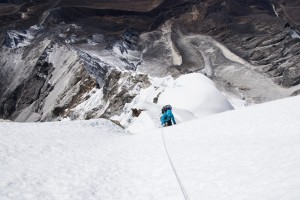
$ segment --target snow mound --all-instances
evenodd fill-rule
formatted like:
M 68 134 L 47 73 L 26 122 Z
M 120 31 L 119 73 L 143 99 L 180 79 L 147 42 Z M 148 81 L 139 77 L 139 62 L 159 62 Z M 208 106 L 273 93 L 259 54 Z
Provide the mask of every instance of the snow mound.
M 175 81 L 173 86 L 165 89 L 165 90 L 159 97 L 158 103 L 161 105 L 170 104 L 174 107 L 192 112 L 197 118 L 233 109 L 232 105 L 228 101 L 218 90 L 213 82 L 209 79 L 203 75 L 198 73 L 192 73 L 180 77 Z
M 175 80 L 170 76 L 163 78 L 150 78 L 152 84 L 150 87 L 141 90 L 139 95 L 136 96 L 131 103 L 125 105 L 123 112 L 120 116 L 114 116 L 112 119 L 119 121 L 127 130 L 133 133 L 141 132 L 158 128 L 160 125 L 160 116 L 162 107 L 167 104 L 173 105 L 173 113 L 178 124 L 179 123 L 214 114 L 234 109 L 221 92 L 219 92 L 214 83 L 207 77 L 199 73 L 192 73 L 181 76 Z M 131 109 L 138 109 L 142 111 L 138 117 L 133 117 Z M 156 98 L 157 103 L 154 103 Z

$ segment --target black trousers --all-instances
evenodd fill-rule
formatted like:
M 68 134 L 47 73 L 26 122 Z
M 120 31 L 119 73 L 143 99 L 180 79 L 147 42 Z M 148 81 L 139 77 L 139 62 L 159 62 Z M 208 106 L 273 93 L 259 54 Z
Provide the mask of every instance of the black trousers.
M 166 122 L 167 124 L 167 126 L 172 126 L 172 121 L 170 120 Z

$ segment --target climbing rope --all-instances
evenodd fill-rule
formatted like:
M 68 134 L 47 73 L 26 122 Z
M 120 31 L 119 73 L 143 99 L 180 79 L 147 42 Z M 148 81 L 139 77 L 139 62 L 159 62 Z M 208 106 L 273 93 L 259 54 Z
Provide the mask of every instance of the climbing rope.
M 175 168 L 170 156 L 168 151 L 167 148 L 165 141 L 164 132 L 163 133 L 163 128 L 161 128 L 161 132 L 162 138 L 164 145 L 165 150 L 168 157 L 170 163 L 172 167 L 172 168 L 177 180 L 180 187 L 183 195 L 185 199 L 185 200 L 189 200 L 189 198 L 180 179 Z

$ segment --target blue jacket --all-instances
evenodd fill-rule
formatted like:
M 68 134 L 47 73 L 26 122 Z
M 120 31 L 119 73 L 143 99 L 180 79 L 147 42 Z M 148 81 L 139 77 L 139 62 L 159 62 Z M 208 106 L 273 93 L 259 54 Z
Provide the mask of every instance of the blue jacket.
M 172 120 L 173 124 L 177 124 L 176 123 L 174 116 L 175 115 L 173 115 L 171 110 L 167 110 L 163 115 L 162 113 L 161 119 L 161 123 L 162 125 L 166 123 L 170 120 Z

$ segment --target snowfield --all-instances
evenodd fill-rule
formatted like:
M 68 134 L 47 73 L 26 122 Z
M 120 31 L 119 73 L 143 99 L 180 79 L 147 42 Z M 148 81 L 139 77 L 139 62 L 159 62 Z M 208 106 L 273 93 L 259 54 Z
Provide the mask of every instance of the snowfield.
M 47 199 L 72 200 L 76 199 L 133 200 L 176 200 L 184 199 L 182 192 L 167 156 L 163 138 L 175 169 L 189 199 L 214 200 L 264 200 L 268 199 L 285 200 L 300 200 L 300 124 L 300 97 L 294 97 L 217 114 L 186 122 L 167 128 L 159 128 L 136 134 L 130 134 L 109 121 L 100 119 L 86 121 L 43 123 L 22 123 L 0 122 L 0 200 L 14 199 L 33 200 Z

